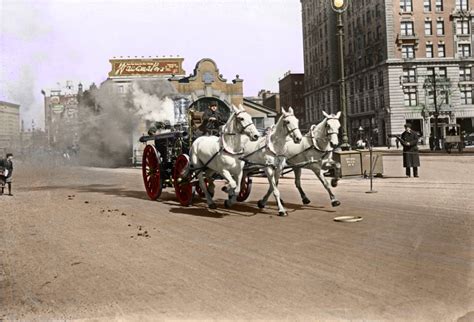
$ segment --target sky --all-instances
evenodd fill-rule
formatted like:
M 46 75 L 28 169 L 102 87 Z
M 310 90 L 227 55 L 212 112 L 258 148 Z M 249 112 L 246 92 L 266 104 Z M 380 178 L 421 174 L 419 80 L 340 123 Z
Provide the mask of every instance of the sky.
M 288 71 L 303 72 L 303 48 L 300 0 L 0 0 L 0 100 L 20 104 L 22 117 L 26 128 L 31 127 L 31 120 L 35 119 L 36 127 L 42 128 L 44 123 L 42 89 L 54 88 L 58 82 L 64 83 L 68 80 L 83 83 L 86 90 L 92 82 L 99 84 L 106 79 L 111 68 L 109 60 L 115 56 L 146 57 L 179 56 L 184 58 L 183 66 L 187 75 L 191 74 L 197 62 L 203 58 L 210 58 L 215 61 L 220 72 L 230 82 L 238 74 L 244 81 L 244 96 L 256 96 L 260 88 L 278 92 L 278 80 Z

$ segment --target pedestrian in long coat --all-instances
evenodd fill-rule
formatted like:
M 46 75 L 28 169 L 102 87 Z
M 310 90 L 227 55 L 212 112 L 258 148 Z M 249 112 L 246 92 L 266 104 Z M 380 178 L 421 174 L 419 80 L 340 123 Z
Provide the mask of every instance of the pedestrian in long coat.
M 13 168 L 13 164 L 12 160 L 13 158 L 13 154 L 11 153 L 7 153 L 6 155 L 6 159 L 2 160 L 0 160 L 0 166 L 7 170 L 9 172 L 8 173 L 5 178 L 5 181 L 8 187 L 8 195 L 12 197 L 12 191 L 11 187 L 12 181 Z
M 406 176 L 410 178 L 411 172 L 411 168 L 413 168 L 413 176 L 418 178 L 418 167 L 420 167 L 420 161 L 418 147 L 418 141 L 419 137 L 417 133 L 412 130 L 411 124 L 407 123 L 405 126 L 405 131 L 401 134 L 400 141 L 403 147 L 403 165 L 406 169 Z

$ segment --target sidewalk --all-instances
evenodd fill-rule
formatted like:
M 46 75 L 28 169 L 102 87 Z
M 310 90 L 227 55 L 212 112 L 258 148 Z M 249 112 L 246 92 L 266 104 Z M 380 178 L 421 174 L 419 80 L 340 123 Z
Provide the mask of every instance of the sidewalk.
M 385 154 L 402 154 L 403 150 L 404 149 L 400 146 L 399 148 L 396 147 L 378 146 L 377 147 L 373 147 L 373 151 L 379 152 L 383 152 Z M 419 145 L 419 152 L 423 154 L 444 155 L 450 155 L 444 150 L 431 151 L 428 145 Z M 451 155 L 474 154 L 474 146 L 467 146 L 467 148 L 466 146 L 460 154 L 457 150 L 452 150 Z M 366 152 L 369 149 L 365 149 Z

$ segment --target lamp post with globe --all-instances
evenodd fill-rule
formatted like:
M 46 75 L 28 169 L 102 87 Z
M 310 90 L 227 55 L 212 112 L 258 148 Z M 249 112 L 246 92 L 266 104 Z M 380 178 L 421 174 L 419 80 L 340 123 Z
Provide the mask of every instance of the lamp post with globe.
M 345 83 L 344 60 L 344 46 L 343 48 L 344 36 L 343 29 L 342 14 L 347 8 L 348 4 L 348 0 L 330 0 L 332 9 L 336 12 L 337 18 L 337 25 L 338 45 L 339 49 L 340 85 L 340 102 L 342 113 L 342 141 L 341 148 L 344 150 L 349 150 L 350 146 L 347 133 L 347 109 L 346 102 Z

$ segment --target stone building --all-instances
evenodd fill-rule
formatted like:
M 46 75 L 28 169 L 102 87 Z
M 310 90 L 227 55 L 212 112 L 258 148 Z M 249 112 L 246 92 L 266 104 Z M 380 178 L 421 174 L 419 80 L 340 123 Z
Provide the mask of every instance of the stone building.
M 474 113 L 472 71 L 474 59 L 472 51 L 472 25 L 474 0 L 365 0 L 361 1 L 349 1 L 349 6 L 343 14 L 345 83 L 345 89 L 348 115 L 348 134 L 354 139 L 360 127 L 374 138 L 375 143 L 386 144 L 389 134 L 398 134 L 403 131 L 403 125 L 408 121 L 423 135 L 425 142 L 434 128 L 434 115 L 438 111 L 440 123 L 459 123 L 466 132 L 473 131 Z M 313 123 L 320 119 L 322 109 L 328 107 L 332 112 L 340 109 L 339 94 L 339 62 L 336 29 L 336 17 L 328 1 L 301 0 L 303 24 L 305 75 L 305 103 L 308 108 L 308 120 Z M 433 79 L 438 80 L 435 91 L 432 83 Z
M 20 138 L 20 105 L 8 102 L 0 101 L 0 158 L 4 157 L 4 154 L 13 149 L 15 144 Z
M 279 81 L 279 85 L 280 103 L 281 107 L 287 108 L 292 107 L 295 113 L 295 115 L 300 121 L 300 128 L 309 128 L 309 124 L 304 124 L 306 109 L 305 111 L 304 92 L 304 73 L 291 73 L 289 70 Z
M 82 92 L 82 84 L 75 84 L 71 81 L 66 81 L 65 85 L 58 83 L 56 87 L 50 89 L 42 90 L 44 98 L 45 129 L 49 146 L 57 150 L 63 150 L 77 146 L 79 138 L 79 118 L 78 97 Z

